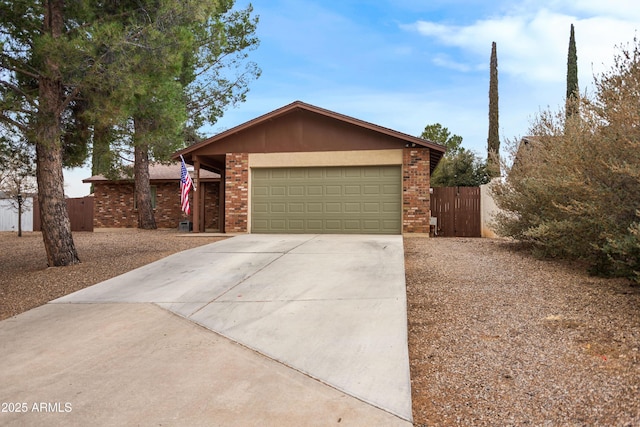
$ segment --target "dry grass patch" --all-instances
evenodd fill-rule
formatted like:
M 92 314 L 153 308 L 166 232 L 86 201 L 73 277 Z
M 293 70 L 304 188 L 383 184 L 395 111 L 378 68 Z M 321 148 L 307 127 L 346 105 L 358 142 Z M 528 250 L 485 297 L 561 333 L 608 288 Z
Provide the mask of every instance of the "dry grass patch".
M 109 232 L 74 232 L 73 236 L 81 261 L 78 265 L 66 267 L 48 268 L 41 232 L 29 232 L 18 238 L 15 232 L 0 232 L 0 321 L 68 294 L 124 273 L 177 252 L 217 241 L 225 238 L 202 235 L 185 237 L 173 230 L 150 230 L 127 229 Z

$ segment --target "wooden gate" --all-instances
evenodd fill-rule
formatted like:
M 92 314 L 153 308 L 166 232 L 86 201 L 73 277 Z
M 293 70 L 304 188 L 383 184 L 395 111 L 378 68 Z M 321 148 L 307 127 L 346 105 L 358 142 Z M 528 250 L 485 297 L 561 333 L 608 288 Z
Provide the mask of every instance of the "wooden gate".
M 441 187 L 432 189 L 431 200 L 431 216 L 437 218 L 437 235 L 447 237 L 481 237 L 480 204 L 480 187 Z
M 91 196 L 87 196 L 82 198 L 67 198 L 66 203 L 72 231 L 93 231 L 93 220 L 94 198 Z M 34 199 L 33 216 L 33 231 L 41 231 L 41 221 L 38 201 Z

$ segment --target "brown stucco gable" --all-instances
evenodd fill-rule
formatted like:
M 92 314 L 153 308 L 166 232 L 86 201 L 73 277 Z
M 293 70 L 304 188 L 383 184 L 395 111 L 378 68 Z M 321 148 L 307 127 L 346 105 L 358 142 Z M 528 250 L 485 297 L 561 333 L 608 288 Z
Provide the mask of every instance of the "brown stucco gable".
M 445 147 L 430 141 L 419 138 L 299 101 L 295 102 L 197 143 L 174 154 L 176 160 L 181 154 L 189 164 L 193 162 L 196 155 L 200 160 L 209 158 L 210 165 L 219 169 L 224 167 L 224 155 L 231 152 L 256 153 L 331 151 L 374 150 L 414 147 L 429 148 L 430 156 L 430 172 L 434 170 L 445 151 Z

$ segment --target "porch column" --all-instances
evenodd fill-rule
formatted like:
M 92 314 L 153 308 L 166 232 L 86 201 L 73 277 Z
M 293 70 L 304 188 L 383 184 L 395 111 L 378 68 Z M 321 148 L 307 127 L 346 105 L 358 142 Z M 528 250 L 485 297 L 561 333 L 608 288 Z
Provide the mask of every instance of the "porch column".
M 428 234 L 430 230 L 430 153 L 428 148 L 409 147 L 403 149 L 403 233 L 421 233 Z
M 220 177 L 218 193 L 218 227 L 220 233 L 225 233 L 225 192 L 226 172 L 224 167 L 220 171 Z
M 205 183 L 201 182 L 198 187 L 200 203 L 200 232 L 206 232 L 206 205 L 205 201 L 206 187 Z
M 194 156 L 194 165 L 195 175 L 194 180 L 195 188 L 193 200 L 194 204 L 193 209 L 193 233 L 200 233 L 200 194 L 203 189 L 201 189 L 200 184 L 199 178 L 200 172 L 200 162 L 197 156 Z

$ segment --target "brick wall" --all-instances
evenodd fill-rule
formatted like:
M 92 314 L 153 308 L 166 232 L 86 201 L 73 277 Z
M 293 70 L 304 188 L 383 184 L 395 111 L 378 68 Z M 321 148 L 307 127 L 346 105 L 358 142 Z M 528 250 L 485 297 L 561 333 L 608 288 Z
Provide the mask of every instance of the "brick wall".
M 403 148 L 403 233 L 429 233 L 430 209 L 430 156 L 429 149 L 425 148 Z
M 137 211 L 134 207 L 134 185 L 130 183 L 108 184 L 94 183 L 94 228 L 137 228 Z M 154 212 L 157 228 L 177 228 L 180 221 L 184 221 L 186 218 L 181 210 L 180 203 L 179 181 L 151 185 L 156 187 L 156 206 Z M 205 198 L 205 227 L 211 229 L 218 229 L 218 182 L 213 182 L 204 184 Z M 190 203 L 193 210 L 193 192 L 190 192 Z M 191 214 L 189 220 L 193 219 Z
M 134 188 L 133 184 L 108 184 L 94 183 L 94 228 L 130 228 L 137 227 L 137 212 L 133 210 Z
M 249 202 L 248 192 L 249 188 L 248 153 L 227 153 L 226 158 L 225 204 L 225 231 L 229 233 L 238 232 L 248 232 L 248 200 Z
M 206 182 L 199 185 L 204 185 L 205 191 L 204 199 L 205 213 L 204 217 L 205 225 L 205 229 L 215 230 L 219 230 L 219 192 L 220 186 L 219 182 Z

